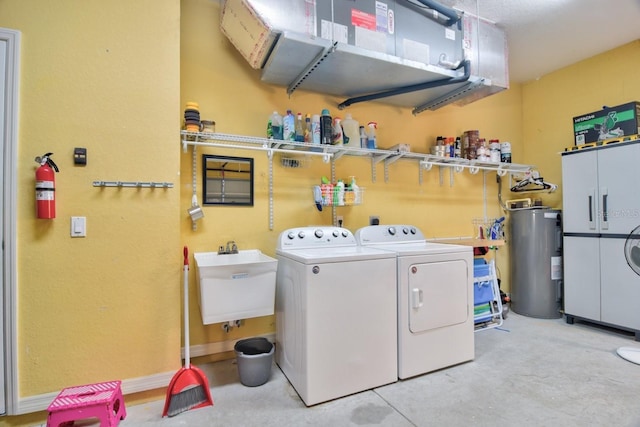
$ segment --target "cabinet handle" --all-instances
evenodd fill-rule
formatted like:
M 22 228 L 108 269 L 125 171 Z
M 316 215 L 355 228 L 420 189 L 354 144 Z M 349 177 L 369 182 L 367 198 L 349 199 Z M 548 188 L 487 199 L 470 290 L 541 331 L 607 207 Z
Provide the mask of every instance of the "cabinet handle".
M 590 229 L 594 229 L 596 228 L 595 219 L 594 221 L 595 201 L 595 189 L 591 189 L 591 193 L 588 197 L 589 222 L 589 227 Z
M 602 229 L 608 229 L 608 209 L 607 205 L 608 199 L 608 192 L 607 188 L 603 188 L 601 189 L 602 197 Z

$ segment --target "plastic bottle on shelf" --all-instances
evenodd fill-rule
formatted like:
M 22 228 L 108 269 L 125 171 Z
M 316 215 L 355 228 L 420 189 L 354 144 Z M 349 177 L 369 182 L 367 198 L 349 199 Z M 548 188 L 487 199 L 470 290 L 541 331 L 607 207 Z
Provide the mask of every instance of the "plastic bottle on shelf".
M 370 149 L 376 149 L 377 147 L 376 134 L 377 122 L 369 122 L 368 124 L 367 141 L 367 148 Z
M 295 125 L 295 141 L 298 142 L 304 142 L 304 138 L 305 128 L 304 120 L 301 113 L 299 111 L 297 114 Z
M 307 143 L 311 143 L 312 141 L 312 131 L 311 118 L 309 114 L 306 114 L 305 120 L 304 135 L 304 142 Z
M 354 204 L 358 206 L 361 202 L 361 193 L 359 188 L 356 183 L 355 177 L 351 177 L 351 185 L 350 185 L 355 197 L 354 198 Z
M 343 131 L 341 123 L 341 119 L 339 117 L 335 117 L 337 118 L 334 118 L 332 134 L 332 144 L 335 145 L 344 145 Z
M 312 117 L 311 122 L 311 140 L 312 144 L 321 144 L 320 118 L 320 116 L 316 114 L 315 113 Z
M 289 141 L 295 141 L 295 118 L 291 110 L 286 110 L 286 114 L 283 118 L 283 139 Z
M 282 140 L 283 138 L 283 119 L 281 115 L 275 110 L 271 115 L 269 119 L 269 125 L 271 130 L 267 129 L 267 136 L 270 138 Z
M 359 126 L 360 138 L 360 148 L 367 148 L 367 135 L 364 126 Z
M 347 113 L 342 123 L 344 145 L 352 147 L 356 147 L 359 146 L 359 140 L 360 136 L 359 131 L 359 125 L 358 121 L 354 120 L 351 114 Z
M 337 205 L 340 206 L 344 206 L 345 204 L 345 184 L 344 184 L 343 180 L 338 180 L 338 181 L 336 185 L 337 201 Z
M 332 142 L 332 136 L 333 128 L 332 117 L 331 117 L 328 109 L 323 109 L 320 118 L 320 143 L 323 144 L 330 145 Z

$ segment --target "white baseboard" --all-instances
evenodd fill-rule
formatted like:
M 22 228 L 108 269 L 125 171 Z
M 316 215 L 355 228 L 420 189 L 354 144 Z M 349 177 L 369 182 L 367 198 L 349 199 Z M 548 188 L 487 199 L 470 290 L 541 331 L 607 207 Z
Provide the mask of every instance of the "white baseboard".
M 167 387 L 176 371 L 171 371 L 142 377 L 126 379 L 122 380 L 122 391 L 124 395 L 130 394 Z M 17 413 L 10 415 L 19 415 L 41 411 L 45 411 L 49 405 L 55 398 L 59 392 L 54 392 L 21 398 L 18 401 Z M 229 340 L 227 341 L 190 346 L 190 353 L 191 357 L 198 357 L 233 351 L 235 343 L 239 340 Z M 272 342 L 275 340 L 275 333 L 256 336 L 265 338 Z M 184 355 L 184 349 L 182 349 L 182 355 Z

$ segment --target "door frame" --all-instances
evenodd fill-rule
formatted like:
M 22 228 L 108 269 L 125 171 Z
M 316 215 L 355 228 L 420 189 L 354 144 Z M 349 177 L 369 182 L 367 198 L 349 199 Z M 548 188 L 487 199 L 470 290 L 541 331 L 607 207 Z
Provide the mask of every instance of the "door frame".
M 0 174 L 3 178 L 2 199 L 2 208 L 0 214 L 2 245 L 2 292 L 0 299 L 2 306 L 1 332 L 4 361 L 0 355 L 3 380 L 3 389 L 0 393 L 1 400 L 0 405 L 0 414 L 12 415 L 17 413 L 18 397 L 17 348 L 17 259 L 16 255 L 17 219 L 17 198 L 16 179 L 17 175 L 19 78 L 20 72 L 20 43 L 21 33 L 15 30 L 0 28 L 0 40 L 6 42 L 5 63 L 5 79 L 0 84 L 4 84 L 5 92 L 3 99 L 2 154 L 2 163 L 0 167 Z

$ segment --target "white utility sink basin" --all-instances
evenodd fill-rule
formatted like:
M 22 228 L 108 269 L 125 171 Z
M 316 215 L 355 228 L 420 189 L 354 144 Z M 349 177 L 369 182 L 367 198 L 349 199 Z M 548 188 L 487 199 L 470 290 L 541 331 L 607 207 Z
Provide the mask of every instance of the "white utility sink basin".
M 199 292 L 199 301 L 203 324 L 218 323 L 274 314 L 275 294 L 275 284 L 277 265 L 277 260 L 264 254 L 259 249 L 242 250 L 235 254 L 219 254 L 215 252 L 194 252 L 194 257 L 197 269 L 196 273 Z

